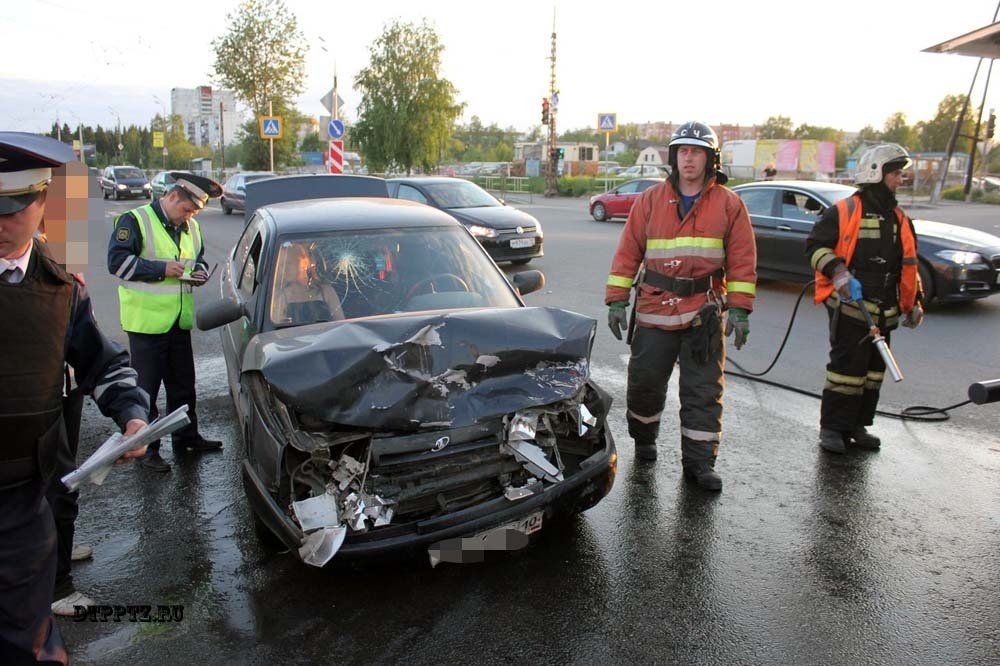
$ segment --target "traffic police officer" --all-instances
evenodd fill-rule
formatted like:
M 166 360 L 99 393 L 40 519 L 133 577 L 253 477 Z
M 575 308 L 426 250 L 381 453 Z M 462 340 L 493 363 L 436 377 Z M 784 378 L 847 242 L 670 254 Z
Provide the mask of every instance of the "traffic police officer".
M 79 387 L 92 395 L 102 413 L 114 419 L 128 436 L 145 425 L 148 414 L 148 395 L 137 387 L 135 372 L 128 366 L 128 354 L 99 331 L 85 286 L 73 280 L 34 236 L 42 226 L 51 168 L 75 159 L 69 147 L 50 138 L 16 132 L 0 132 L 0 346 L 4 350 L 0 358 L 0 475 L 0 664 L 67 663 L 66 650 L 50 612 L 56 566 L 56 536 L 52 515 L 44 493 L 60 450 L 65 447 L 66 428 L 61 414 L 65 363 L 73 367 Z M 141 456 L 145 449 L 133 449 L 125 457 Z
M 620 339 L 631 286 L 637 287 L 627 385 L 627 422 L 639 460 L 653 460 L 657 457 L 656 443 L 668 382 L 676 362 L 680 367 L 680 429 L 683 473 L 707 490 L 721 490 L 722 480 L 714 469 L 720 443 L 725 349 L 721 333 L 721 309 L 728 308 L 727 335 L 735 331 L 735 346 L 739 350 L 747 340 L 756 284 L 756 245 L 749 217 L 740 197 L 723 186 L 727 178 L 720 170 L 720 145 L 712 128 L 697 121 L 678 126 L 669 144 L 670 179 L 642 193 L 632 207 L 612 263 L 605 296 L 612 333 Z M 641 266 L 645 266 L 640 278 L 635 278 Z
M 881 440 L 865 428 L 873 423 L 886 365 L 874 345 L 864 341 L 871 332 L 859 307 L 866 308 L 888 343 L 890 332 L 899 325 L 901 312 L 904 326 L 914 328 L 923 320 L 922 291 L 919 279 L 916 236 L 912 223 L 898 205 L 894 194 L 903 181 L 903 171 L 911 164 L 907 152 L 897 144 L 881 144 L 868 149 L 859 159 L 855 179 L 859 190 L 826 210 L 809 235 L 806 245 L 806 255 L 816 273 L 815 302 L 825 304 L 829 315 L 831 348 L 822 397 L 819 446 L 832 453 L 844 453 L 847 445 L 871 450 L 880 448 Z
M 172 434 L 172 448 L 202 451 L 221 449 L 222 441 L 204 439 L 199 433 L 196 412 L 195 370 L 190 332 L 193 321 L 194 304 L 192 287 L 204 284 L 209 276 L 204 259 L 204 246 L 199 224 L 193 215 L 206 206 L 209 198 L 221 196 L 222 186 L 208 178 L 182 172 L 171 172 L 176 185 L 161 199 L 125 213 L 117 218 L 109 243 L 107 263 L 110 273 L 119 279 L 120 316 L 122 329 L 128 333 L 133 366 L 138 373 L 139 385 L 150 394 L 152 419 L 158 415 L 156 403 L 161 381 L 165 387 L 168 413 L 186 404 L 190 424 Z M 171 467 L 159 454 L 159 442 L 153 442 L 140 462 L 145 468 L 166 473 Z

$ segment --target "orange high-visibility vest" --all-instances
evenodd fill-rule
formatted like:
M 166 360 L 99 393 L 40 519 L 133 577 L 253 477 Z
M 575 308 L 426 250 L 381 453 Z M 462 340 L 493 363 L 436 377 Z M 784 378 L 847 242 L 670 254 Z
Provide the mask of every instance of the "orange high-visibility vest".
M 894 211 L 897 217 L 902 248 L 901 276 L 899 286 L 899 300 L 900 310 L 904 313 L 910 312 L 915 303 L 918 286 L 918 263 L 915 238 L 907 217 L 900 208 L 896 207 Z M 836 202 L 839 225 L 839 237 L 833 252 L 844 259 L 845 263 L 849 268 L 856 247 L 862 215 L 862 206 L 856 194 Z M 816 272 L 815 303 L 822 303 L 834 292 L 833 282 L 819 271 Z

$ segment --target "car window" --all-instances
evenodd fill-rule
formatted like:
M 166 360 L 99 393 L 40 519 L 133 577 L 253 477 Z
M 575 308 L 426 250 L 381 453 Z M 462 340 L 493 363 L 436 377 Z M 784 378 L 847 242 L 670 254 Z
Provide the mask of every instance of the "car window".
M 244 177 L 244 184 L 273 177 L 273 174 L 251 174 Z
M 658 184 L 658 181 L 643 181 L 639 183 L 637 191 L 639 192 L 643 192 L 657 184 Z
M 413 201 L 420 203 L 426 204 L 428 203 L 427 199 L 420 191 L 413 187 L 405 184 L 400 184 L 396 194 L 396 198 Z
M 460 226 L 390 229 L 361 233 L 354 231 L 283 238 L 271 269 L 273 276 L 268 317 L 273 327 L 285 327 L 320 321 L 374 316 L 405 312 L 460 308 L 517 307 L 519 303 L 506 280 L 474 239 Z
M 144 174 L 139 169 L 133 168 L 116 168 L 115 171 L 117 178 L 122 178 L 139 179 L 144 178 Z
M 752 189 L 739 190 L 738 194 L 743 200 L 750 215 L 764 215 L 769 216 L 773 215 L 773 204 L 775 192 L 774 188 L 754 188 Z
M 789 190 L 782 191 L 782 202 L 781 217 L 794 220 L 814 222 L 824 207 L 817 200 L 803 193 Z
M 423 185 L 428 197 L 439 207 L 444 209 L 482 207 L 498 207 L 502 205 L 497 199 L 474 183 L 460 179 L 454 179 L 443 182 L 428 182 Z
M 249 252 L 245 263 L 241 272 L 238 288 L 241 294 L 244 298 L 244 303 L 247 308 L 248 313 L 252 318 L 253 302 L 252 296 L 256 291 L 258 283 L 258 269 L 262 245 L 262 238 L 258 232 L 251 243 Z
M 639 190 L 639 181 L 630 181 L 620 186 L 617 190 L 618 194 L 626 194 L 637 193 Z

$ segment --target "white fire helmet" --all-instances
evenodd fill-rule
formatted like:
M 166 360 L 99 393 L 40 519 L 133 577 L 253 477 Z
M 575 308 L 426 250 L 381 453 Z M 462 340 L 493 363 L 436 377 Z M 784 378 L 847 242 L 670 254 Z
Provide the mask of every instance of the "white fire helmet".
M 855 185 L 880 183 L 886 171 L 886 165 L 892 164 L 893 168 L 905 169 L 912 163 L 906 150 L 896 143 L 888 143 L 874 146 L 866 150 L 858 161 L 855 176 Z

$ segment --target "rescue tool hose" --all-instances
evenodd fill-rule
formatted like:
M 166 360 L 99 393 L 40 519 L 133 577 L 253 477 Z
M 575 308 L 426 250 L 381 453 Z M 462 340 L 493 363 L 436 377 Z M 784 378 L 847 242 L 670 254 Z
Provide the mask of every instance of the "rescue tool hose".
M 772 370 L 783 352 L 794 324 L 801 301 L 809 289 L 816 283 L 814 279 L 803 286 L 795 304 L 785 334 L 777 352 L 773 359 L 766 369 L 760 372 L 751 372 L 742 367 L 738 362 L 727 356 L 727 364 L 731 364 L 743 372 L 734 372 L 730 370 L 725 370 L 725 374 L 735 377 L 746 379 L 818 399 L 823 399 L 821 394 L 809 391 L 771 380 L 761 378 Z M 947 412 L 970 403 L 970 399 L 945 407 L 937 407 L 917 405 L 908 407 L 899 412 L 890 412 L 878 409 L 875 413 L 881 416 L 903 420 L 934 422 L 947 421 L 950 417 Z

